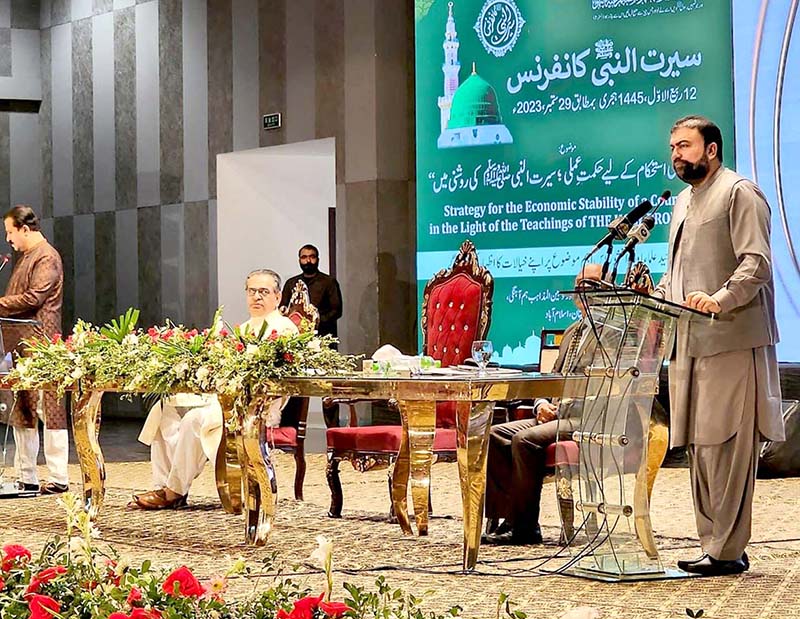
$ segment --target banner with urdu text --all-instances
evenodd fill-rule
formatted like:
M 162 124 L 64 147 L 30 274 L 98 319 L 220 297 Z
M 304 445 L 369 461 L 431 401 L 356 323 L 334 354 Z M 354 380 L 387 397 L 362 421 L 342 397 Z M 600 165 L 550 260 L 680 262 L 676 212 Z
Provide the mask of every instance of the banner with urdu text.
M 676 193 L 685 186 L 676 178 L 670 163 L 669 128 L 678 117 L 692 113 L 705 114 L 719 123 L 725 137 L 724 162 L 733 167 L 733 100 L 730 2 L 703 0 L 416 0 L 416 64 L 418 295 L 421 304 L 424 283 L 439 270 L 450 265 L 461 242 L 469 237 L 478 248 L 480 260 L 496 278 L 490 339 L 494 340 L 495 360 L 508 364 L 537 362 L 541 329 L 563 328 L 577 317 L 577 308 L 557 291 L 570 288 L 584 255 L 605 232 L 608 223 L 646 198 L 654 202 L 666 188 Z M 656 215 L 657 225 L 649 242 L 638 249 L 637 257 L 647 262 L 656 277 L 665 270 L 666 239 L 674 196 Z

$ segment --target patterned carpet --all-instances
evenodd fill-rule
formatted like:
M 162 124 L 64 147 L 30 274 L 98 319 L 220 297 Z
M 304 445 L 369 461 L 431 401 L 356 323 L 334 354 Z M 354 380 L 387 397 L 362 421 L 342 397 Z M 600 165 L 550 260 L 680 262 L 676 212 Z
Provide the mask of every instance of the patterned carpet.
M 147 558 L 161 566 L 188 565 L 205 578 L 223 571 L 234 557 L 244 557 L 254 568 L 254 575 L 233 582 L 232 594 L 245 595 L 268 584 L 280 569 L 316 589 L 322 589 L 322 576 L 308 559 L 321 533 L 334 541 L 337 589 L 344 581 L 368 586 L 381 574 L 394 587 L 425 594 L 425 608 L 442 611 L 458 603 L 467 617 L 494 618 L 498 595 L 503 592 L 530 617 L 556 617 L 577 605 L 599 608 L 604 618 L 628 617 L 662 619 L 686 616 L 685 609 L 704 609 L 704 617 L 715 619 L 754 619 L 800 617 L 800 525 L 797 514 L 800 503 L 800 479 L 758 482 L 753 539 L 748 551 L 753 568 L 745 576 L 611 584 L 543 573 L 540 568 L 555 569 L 565 561 L 557 546 L 558 530 L 552 486 L 546 487 L 542 521 L 545 545 L 524 547 L 482 547 L 477 571 L 469 574 L 460 573 L 461 551 L 460 498 L 455 464 L 436 464 L 433 474 L 433 514 L 428 537 L 405 537 L 386 517 L 388 505 L 385 470 L 361 474 L 343 467 L 345 502 L 342 520 L 327 518 L 328 492 L 324 477 L 324 455 L 310 455 L 303 504 L 288 498 L 280 499 L 274 533 L 265 548 L 253 548 L 243 545 L 243 519 L 222 513 L 216 498 L 210 466 L 194 485 L 188 509 L 154 513 L 125 510 L 131 489 L 148 487 L 149 465 L 145 462 L 120 462 L 108 464 L 108 498 L 98 523 L 104 541 L 134 562 Z M 662 469 L 656 483 L 652 513 L 660 552 L 666 565 L 698 555 L 687 469 Z M 63 515 L 52 496 L 32 499 L 0 501 L 0 536 L 4 544 L 15 540 L 39 548 L 47 538 L 63 532 Z M 281 453 L 277 460 L 280 497 L 290 497 L 294 461 Z M 79 480 L 78 466 L 71 465 L 71 480 Z

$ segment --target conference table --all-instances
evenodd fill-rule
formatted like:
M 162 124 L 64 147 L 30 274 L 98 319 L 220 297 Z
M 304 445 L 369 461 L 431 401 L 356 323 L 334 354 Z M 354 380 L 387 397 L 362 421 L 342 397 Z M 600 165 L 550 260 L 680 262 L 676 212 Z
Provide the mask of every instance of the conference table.
M 267 442 L 265 413 L 271 400 L 287 396 L 299 396 L 394 400 L 398 401 L 402 424 L 401 444 L 392 479 L 392 500 L 400 527 L 405 534 L 413 534 L 407 501 L 409 481 L 417 534 L 428 534 L 428 505 L 437 401 L 457 401 L 457 457 L 463 512 L 463 569 L 468 570 L 475 568 L 479 549 L 483 515 L 488 439 L 495 402 L 540 397 L 584 397 L 587 381 L 584 377 L 489 370 L 483 376 L 476 372 L 443 375 L 385 376 L 356 373 L 336 376 L 300 376 L 262 383 L 252 394 L 247 405 L 221 397 L 225 429 L 215 465 L 217 489 L 225 511 L 244 513 L 246 542 L 255 545 L 264 545 L 268 540 L 275 514 L 277 491 L 275 472 Z M 73 394 L 72 422 L 76 447 L 82 474 L 84 505 L 91 517 L 96 518 L 102 506 L 105 490 L 105 465 L 98 441 L 100 406 L 103 393 L 119 391 L 112 386 L 94 385 Z

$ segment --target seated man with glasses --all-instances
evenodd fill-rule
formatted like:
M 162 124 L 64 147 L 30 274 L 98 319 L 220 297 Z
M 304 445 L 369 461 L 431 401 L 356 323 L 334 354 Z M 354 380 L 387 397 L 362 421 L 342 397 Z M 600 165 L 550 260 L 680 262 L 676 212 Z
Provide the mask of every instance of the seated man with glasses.
M 191 484 L 200 474 L 207 460 L 214 460 L 222 436 L 223 414 L 216 396 L 205 394 L 176 394 L 152 406 L 139 438 L 141 442 L 150 445 L 153 482 L 156 489 L 134 496 L 129 508 L 146 510 L 175 509 L 185 506 Z M 239 327 L 257 335 L 266 322 L 265 335 L 276 331 L 281 335 L 298 333 L 296 325 L 277 310 L 281 295 L 281 278 L 272 270 L 262 269 L 251 272 L 245 282 L 249 319 Z M 269 418 L 280 420 L 281 400 L 275 400 Z

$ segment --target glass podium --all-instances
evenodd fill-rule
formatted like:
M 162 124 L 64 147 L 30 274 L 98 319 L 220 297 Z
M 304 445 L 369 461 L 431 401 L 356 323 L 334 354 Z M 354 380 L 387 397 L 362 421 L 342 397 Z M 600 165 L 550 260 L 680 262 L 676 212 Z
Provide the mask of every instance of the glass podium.
M 564 291 L 589 310 L 581 338 L 565 369 L 565 374 L 581 378 L 569 392 L 565 391 L 559 405 L 558 440 L 556 444 L 556 486 L 564 536 L 570 559 L 558 572 L 606 581 L 672 578 L 687 576 L 683 571 L 666 568 L 660 559 L 652 529 L 649 508 L 653 482 L 667 449 L 668 433 L 666 420 L 651 416 L 654 397 L 658 390 L 659 373 L 666 355 L 671 351 L 678 321 L 711 320 L 712 316 L 626 289 Z

